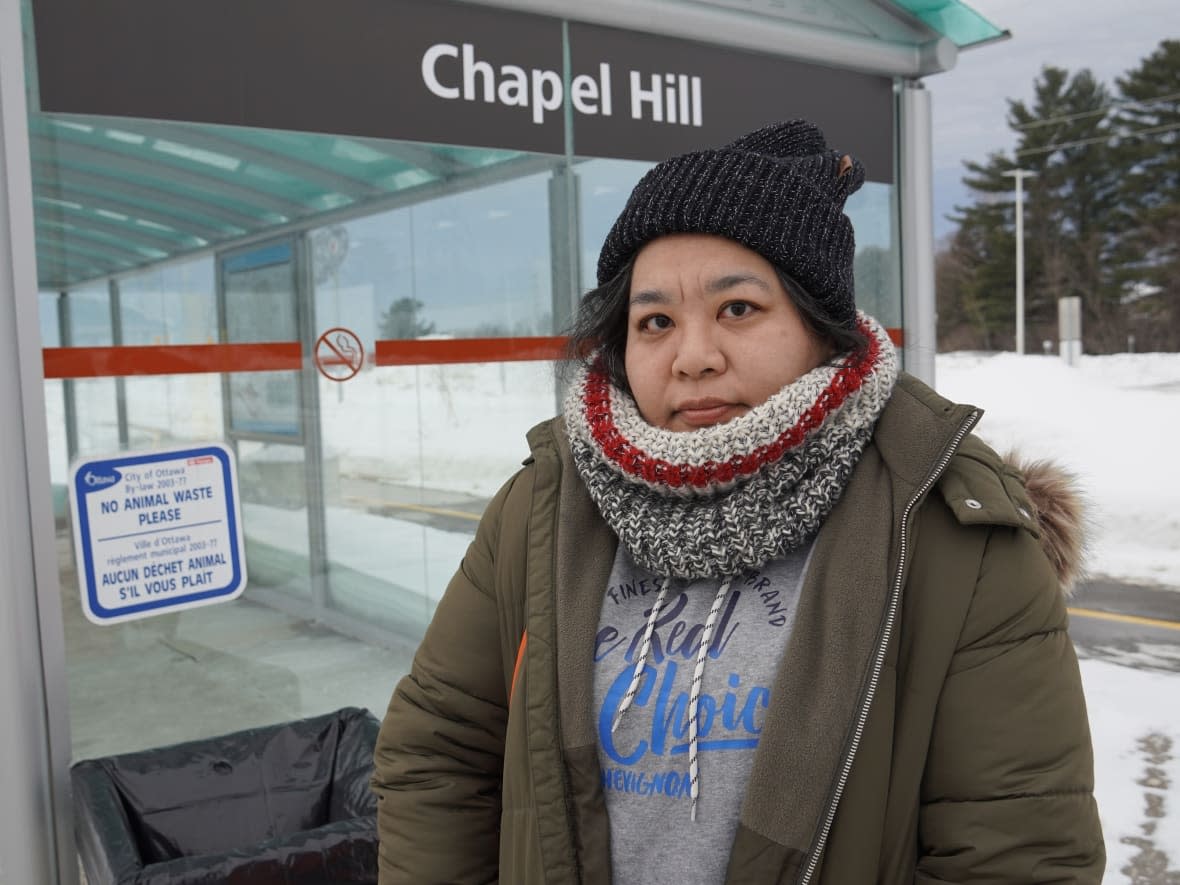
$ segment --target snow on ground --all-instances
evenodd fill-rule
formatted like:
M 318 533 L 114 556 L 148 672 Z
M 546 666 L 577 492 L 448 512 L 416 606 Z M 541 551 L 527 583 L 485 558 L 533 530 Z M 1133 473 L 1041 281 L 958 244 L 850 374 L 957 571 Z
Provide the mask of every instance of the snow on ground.
M 939 354 L 936 363 L 936 386 L 945 397 L 981 406 L 986 412 L 976 432 L 1001 453 L 1014 448 L 1027 458 L 1053 458 L 1075 473 L 1088 499 L 1093 530 L 1089 572 L 1180 591 L 1180 460 L 1176 455 L 1176 442 L 1180 435 L 1180 354 L 1125 354 L 1083 357 L 1074 369 L 1055 357 L 968 353 Z
M 1106 882 L 1171 883 L 1180 879 L 1180 703 L 1175 702 L 1180 689 L 1177 673 L 1138 670 L 1098 660 L 1082 660 L 1081 667 L 1089 711 L 1095 754 L 1096 793 L 1107 851 Z M 1153 852 L 1166 853 L 1165 862 Z

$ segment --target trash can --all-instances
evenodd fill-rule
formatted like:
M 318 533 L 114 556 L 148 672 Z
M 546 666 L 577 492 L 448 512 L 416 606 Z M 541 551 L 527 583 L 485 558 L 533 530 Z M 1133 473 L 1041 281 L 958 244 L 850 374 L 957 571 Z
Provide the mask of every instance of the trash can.
M 376 802 L 368 786 L 379 722 L 366 709 L 345 708 L 329 714 L 146 751 L 78 762 L 71 767 L 79 855 L 88 885 L 339 885 L 377 882 Z

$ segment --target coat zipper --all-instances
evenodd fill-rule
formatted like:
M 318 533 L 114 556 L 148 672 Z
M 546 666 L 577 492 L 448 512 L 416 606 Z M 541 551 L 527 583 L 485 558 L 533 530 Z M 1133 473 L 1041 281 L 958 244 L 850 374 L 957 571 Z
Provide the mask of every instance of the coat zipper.
M 569 861 L 579 884 L 583 881 L 582 860 L 579 856 L 576 847 L 576 836 L 577 826 L 573 798 L 573 790 L 565 758 L 565 748 L 560 711 L 555 719 L 556 748 L 559 756 L 559 766 L 569 841 Z M 554 611 L 549 639 L 555 666 L 558 644 L 556 611 Z M 550 555 L 550 580 L 555 582 L 557 574 L 557 540 L 555 536 Z M 561 508 L 561 494 L 563 479 L 560 467 L 560 455 L 555 453 L 558 466 L 556 494 L 558 515 Z M 554 683 L 554 697 L 558 697 L 558 686 Z M 542 866 L 544 866 L 544 854 L 542 850 Z M 556 449 L 558 444 L 555 439 L 554 444 Z
M 978 421 L 981 413 L 974 409 L 962 423 L 933 470 L 908 502 L 902 515 L 899 539 L 899 557 L 883 633 L 874 658 L 870 679 L 857 718 L 853 738 L 846 756 L 819 835 L 799 885 L 809 885 L 829 836 L 838 804 L 846 785 L 854 759 L 861 741 L 868 713 L 878 685 L 888 644 L 895 624 L 902 586 L 902 579 L 909 554 L 908 535 L 910 516 L 913 509 L 939 479 L 965 437 Z

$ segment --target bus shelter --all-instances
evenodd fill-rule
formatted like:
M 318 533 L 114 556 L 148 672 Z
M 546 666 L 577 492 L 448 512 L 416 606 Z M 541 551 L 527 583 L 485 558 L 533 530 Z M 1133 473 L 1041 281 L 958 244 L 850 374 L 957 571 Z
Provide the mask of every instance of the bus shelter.
M 523 432 L 558 408 L 563 331 L 593 278 L 597 249 L 634 183 L 654 162 L 676 153 L 716 145 L 770 121 L 806 116 L 866 165 L 868 183 L 847 205 L 857 230 L 857 302 L 887 325 L 911 373 L 932 376 L 934 327 L 930 103 L 921 78 L 953 67 L 959 49 L 1006 36 L 957 0 L 624 0 L 579 4 L 563 0 L 301 0 L 166 4 L 135 0 L 0 0 L 0 295 L 5 349 L 6 559 L 0 700 L 6 708 L 1 857 L 13 882 L 76 882 L 68 767 L 76 759 L 143 749 L 356 705 L 381 712 L 469 539 L 484 504 L 525 455 Z M 177 527 L 203 506 L 229 526 L 220 547 Z

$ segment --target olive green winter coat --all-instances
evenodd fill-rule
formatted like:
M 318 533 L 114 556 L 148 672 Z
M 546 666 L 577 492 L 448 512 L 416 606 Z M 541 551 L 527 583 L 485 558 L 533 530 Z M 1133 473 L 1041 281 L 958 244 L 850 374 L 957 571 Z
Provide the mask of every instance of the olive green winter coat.
M 970 434 L 979 411 L 951 403 L 903 375 L 843 495 L 816 538 L 792 633 L 777 674 L 728 866 L 727 883 L 1090 883 L 1102 880 L 1104 850 L 1093 792 L 1093 760 L 1083 695 L 1058 577 L 1041 547 L 1035 513 L 1019 475 Z M 609 835 L 591 711 L 593 641 L 617 541 L 600 517 L 572 466 L 562 426 L 556 419 L 529 432 L 532 456 L 489 506 L 466 556 L 441 602 L 408 676 L 396 686 L 375 755 L 382 883 L 610 883 Z

